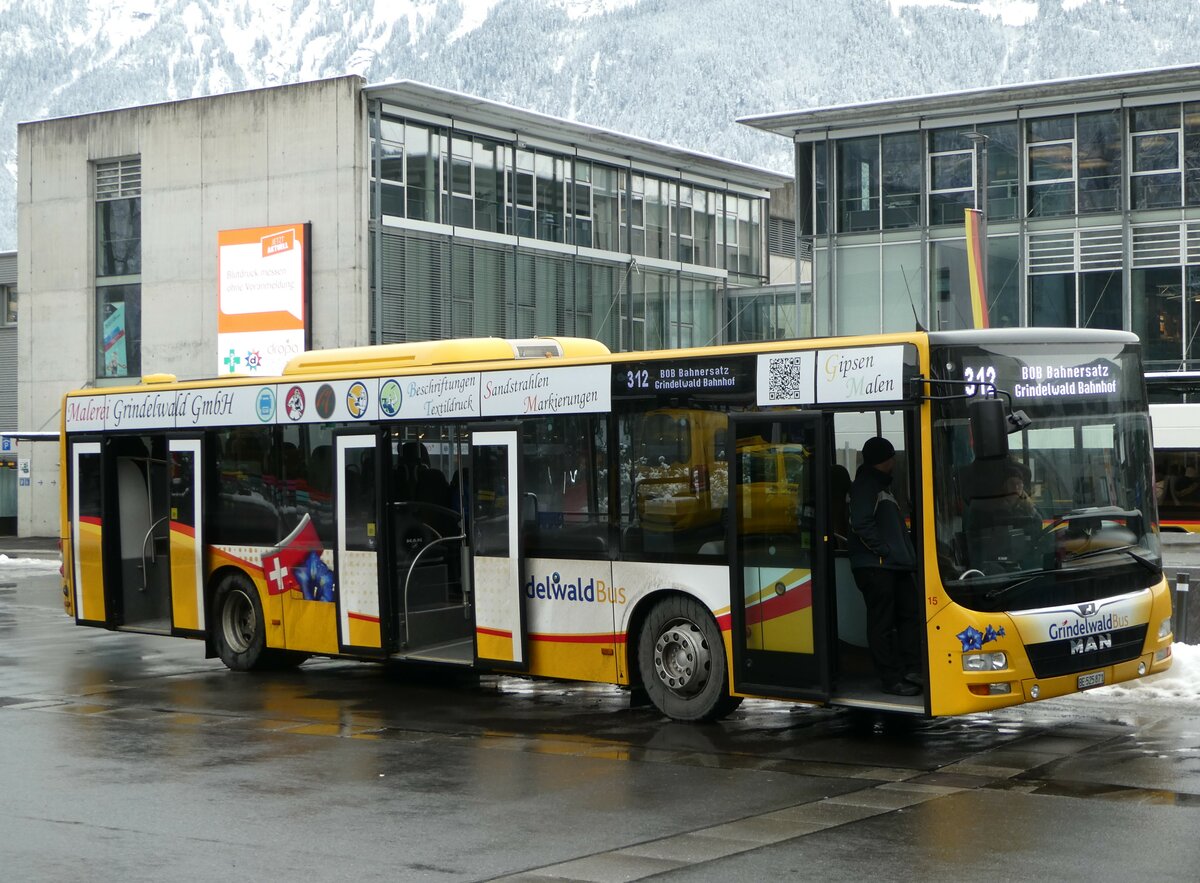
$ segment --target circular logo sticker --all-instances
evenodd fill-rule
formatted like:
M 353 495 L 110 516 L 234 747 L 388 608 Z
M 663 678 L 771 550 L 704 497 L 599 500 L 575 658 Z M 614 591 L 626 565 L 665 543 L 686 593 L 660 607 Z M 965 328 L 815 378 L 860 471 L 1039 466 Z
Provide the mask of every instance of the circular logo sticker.
M 355 418 L 360 418 L 366 413 L 368 402 L 368 395 L 366 387 L 361 381 L 356 381 L 348 388 L 346 400 L 347 407 L 351 415 Z
M 275 393 L 273 388 L 269 387 L 263 387 L 258 393 L 256 400 L 256 412 L 261 422 L 269 422 L 274 419 L 275 411 Z
M 322 384 L 319 388 L 314 399 L 314 406 L 319 416 L 324 419 L 330 418 L 334 411 L 336 399 L 335 394 L 332 388 L 329 384 Z
M 403 399 L 401 387 L 395 380 L 388 380 L 381 386 L 379 394 L 379 406 L 384 415 L 388 417 L 394 417 L 399 413 Z
M 287 415 L 291 421 L 298 421 L 303 417 L 305 410 L 305 396 L 301 386 L 293 386 L 288 392 L 285 402 Z

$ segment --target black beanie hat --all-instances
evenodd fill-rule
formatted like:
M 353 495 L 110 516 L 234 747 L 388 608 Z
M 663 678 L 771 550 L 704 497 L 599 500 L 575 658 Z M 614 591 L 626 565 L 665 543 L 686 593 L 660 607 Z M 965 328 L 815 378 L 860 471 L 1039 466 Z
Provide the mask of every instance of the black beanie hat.
M 884 437 L 871 437 L 864 445 L 862 449 L 862 457 L 864 465 L 874 466 L 884 462 L 894 456 L 895 450 L 892 444 Z

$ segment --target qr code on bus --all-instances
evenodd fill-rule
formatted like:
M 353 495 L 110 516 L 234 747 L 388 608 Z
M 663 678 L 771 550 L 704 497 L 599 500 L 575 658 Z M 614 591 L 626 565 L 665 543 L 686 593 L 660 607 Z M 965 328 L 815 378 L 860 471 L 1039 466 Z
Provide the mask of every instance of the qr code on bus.
M 768 364 L 768 401 L 793 401 L 805 399 L 803 357 L 796 356 L 792 357 L 777 357 L 770 360 Z

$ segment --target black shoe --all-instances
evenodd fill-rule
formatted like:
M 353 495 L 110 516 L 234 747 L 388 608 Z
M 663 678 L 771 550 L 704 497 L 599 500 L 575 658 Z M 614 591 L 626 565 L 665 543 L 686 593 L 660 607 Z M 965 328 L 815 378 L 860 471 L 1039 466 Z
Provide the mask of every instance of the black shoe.
M 926 682 L 925 678 L 920 672 L 911 672 L 905 674 L 903 680 L 922 688 L 925 686 Z
M 903 696 L 916 696 L 923 692 L 921 687 L 903 680 L 889 684 L 885 683 L 882 690 L 886 693 Z

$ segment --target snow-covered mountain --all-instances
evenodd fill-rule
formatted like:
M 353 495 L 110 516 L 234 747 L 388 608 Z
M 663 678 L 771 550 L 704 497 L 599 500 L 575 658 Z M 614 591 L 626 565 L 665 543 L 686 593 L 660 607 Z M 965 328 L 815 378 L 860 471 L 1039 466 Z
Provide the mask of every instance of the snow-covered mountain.
M 787 142 L 736 124 L 738 116 L 866 100 L 1200 61 L 1194 38 L 1200 18 L 1200 0 L 603 0 L 0 0 L 0 249 L 15 249 L 15 127 L 17 122 L 298 81 L 354 72 L 374 83 L 409 78 L 613 129 L 782 170 L 791 168 Z

